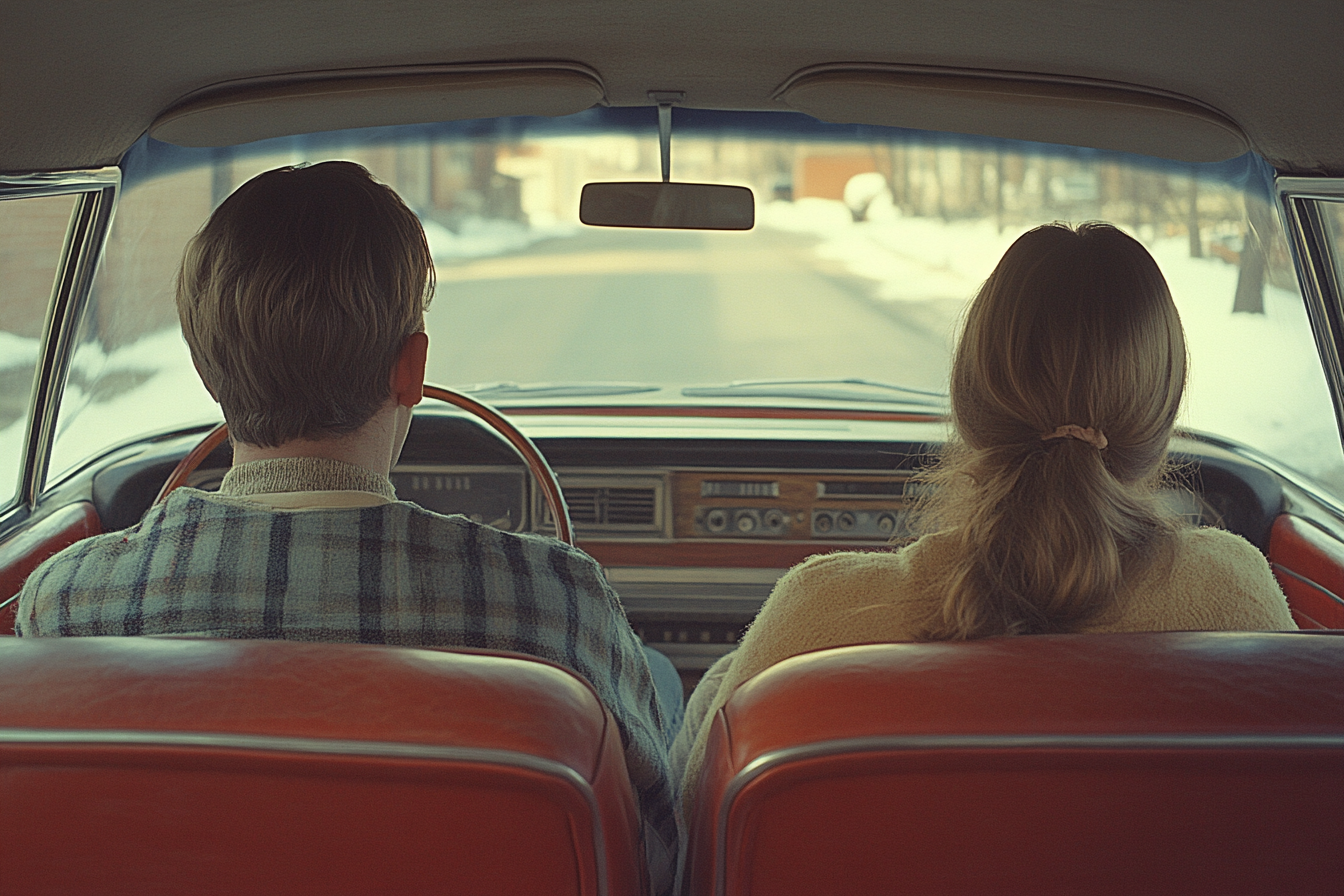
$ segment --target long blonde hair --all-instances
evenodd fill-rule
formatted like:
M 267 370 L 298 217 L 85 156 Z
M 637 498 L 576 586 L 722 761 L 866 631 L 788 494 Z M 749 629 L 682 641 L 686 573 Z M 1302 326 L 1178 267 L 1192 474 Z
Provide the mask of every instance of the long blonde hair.
M 1170 545 L 1178 520 L 1161 506 L 1156 491 L 1167 465 L 1167 451 L 1186 378 L 1186 348 L 1178 314 L 1159 268 L 1141 244 L 1110 225 L 1089 222 L 1076 228 L 1049 224 L 1026 233 L 1011 246 L 973 301 L 953 360 L 950 391 L 954 432 L 937 465 L 922 477 L 929 486 L 914 518 L 920 531 L 943 530 L 956 540 L 955 561 L 946 573 L 943 611 L 923 635 L 932 640 L 1074 630 L 1113 606 L 1125 580 L 1146 568 Z M 1063 425 L 1092 429 L 1100 436 L 1090 441 L 1070 437 L 1042 439 Z

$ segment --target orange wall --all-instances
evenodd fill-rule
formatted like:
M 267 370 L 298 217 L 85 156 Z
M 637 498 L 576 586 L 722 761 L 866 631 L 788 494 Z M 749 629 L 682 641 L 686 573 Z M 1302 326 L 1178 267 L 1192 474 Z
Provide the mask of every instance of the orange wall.
M 799 175 L 794 181 L 794 198 L 813 197 L 838 200 L 842 199 L 845 186 L 854 175 L 876 170 L 871 155 L 844 154 L 840 155 L 811 155 L 803 158 L 797 170 Z

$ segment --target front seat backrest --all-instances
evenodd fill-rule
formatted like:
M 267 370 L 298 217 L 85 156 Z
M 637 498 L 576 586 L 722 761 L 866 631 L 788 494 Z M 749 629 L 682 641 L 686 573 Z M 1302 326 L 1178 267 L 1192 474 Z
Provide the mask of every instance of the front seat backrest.
M 586 682 L 556 665 L 512 654 L 301 642 L 108 637 L 67 639 L 6 639 L 0 646 L 0 893 L 412 893 L 622 894 L 646 892 L 638 815 L 615 723 Z
M 1277 894 L 1340 893 L 1344 878 L 1344 637 L 1316 634 L 1156 633 L 1032 636 L 953 643 L 893 644 L 839 648 L 791 658 L 746 682 L 715 717 L 692 815 L 688 881 L 693 894 L 911 893 L 916 894 Z

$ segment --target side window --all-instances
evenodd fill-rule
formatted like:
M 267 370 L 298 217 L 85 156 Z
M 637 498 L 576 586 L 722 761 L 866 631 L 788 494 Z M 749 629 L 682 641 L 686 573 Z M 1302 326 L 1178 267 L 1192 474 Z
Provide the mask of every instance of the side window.
M 175 303 L 175 277 L 187 241 L 205 221 L 212 208 L 212 170 L 205 167 L 124 184 L 99 267 L 76 327 L 68 375 L 59 409 L 47 480 L 50 484 L 114 444 L 172 427 L 219 421 L 221 414 L 196 374 L 180 331 Z
M 1321 259 L 1333 269 L 1333 290 L 1337 297 L 1344 297 L 1344 196 L 1334 197 L 1315 196 L 1309 200 L 1320 214 L 1321 234 L 1324 239 L 1327 258 Z M 1305 469 L 1306 473 L 1316 474 L 1317 480 L 1332 490 L 1336 497 L 1344 497 L 1344 476 L 1338 477 L 1323 476 L 1315 470 Z M 1336 436 L 1335 447 L 1340 447 L 1340 441 Z M 1328 282 L 1321 285 L 1329 292 Z
M 8 199 L 0 202 L 0 509 L 10 506 L 17 493 L 33 383 L 41 347 L 41 335 L 66 233 L 77 198 L 76 194 Z
M 1319 206 L 1326 228 L 1336 281 L 1340 288 L 1344 290 L 1344 198 L 1333 201 L 1320 201 Z

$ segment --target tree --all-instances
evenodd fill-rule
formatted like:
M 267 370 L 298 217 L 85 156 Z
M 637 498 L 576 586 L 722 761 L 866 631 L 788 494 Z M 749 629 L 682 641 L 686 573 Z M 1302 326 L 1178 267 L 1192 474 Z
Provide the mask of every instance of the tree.
M 1268 202 L 1260 197 L 1247 194 L 1245 200 L 1247 217 L 1246 232 L 1239 260 L 1239 273 L 1232 312 L 1264 314 L 1264 300 L 1263 295 L 1268 253 L 1273 231 L 1273 217 Z
M 1191 258 L 1202 258 L 1203 254 L 1198 205 L 1198 179 L 1196 171 L 1192 169 L 1189 184 L 1189 204 L 1187 224 L 1189 239 L 1189 253 Z

